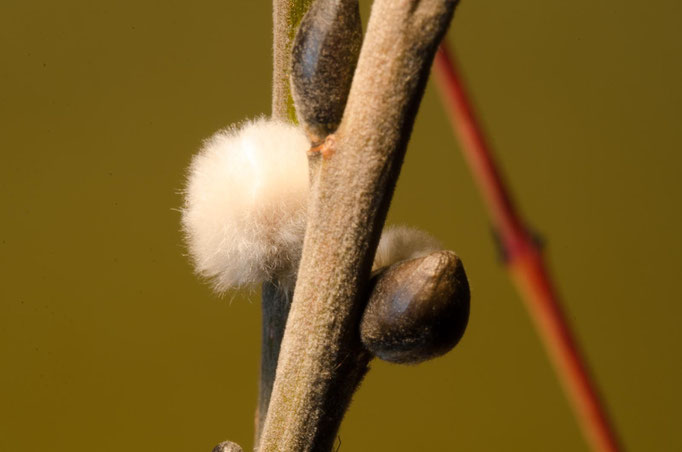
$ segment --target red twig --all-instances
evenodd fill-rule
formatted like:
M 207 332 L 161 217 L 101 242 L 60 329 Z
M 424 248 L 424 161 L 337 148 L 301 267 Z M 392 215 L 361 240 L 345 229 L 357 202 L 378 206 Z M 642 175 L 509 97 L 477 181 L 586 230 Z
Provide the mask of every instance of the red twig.
M 462 150 L 485 201 L 504 250 L 507 266 L 531 316 L 553 364 L 585 436 L 594 451 L 613 452 L 620 450 L 616 436 L 595 388 L 562 309 L 540 249 L 524 224 L 511 199 L 510 192 L 503 180 L 469 101 L 464 87 L 445 43 L 442 43 L 435 60 L 436 82 L 442 94 L 442 98 L 461 145 Z

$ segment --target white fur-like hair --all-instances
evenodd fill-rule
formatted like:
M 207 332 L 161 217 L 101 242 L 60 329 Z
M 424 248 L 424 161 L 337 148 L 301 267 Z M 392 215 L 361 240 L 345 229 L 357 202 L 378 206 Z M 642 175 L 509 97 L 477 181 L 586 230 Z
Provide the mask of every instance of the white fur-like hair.
M 418 229 L 404 226 L 389 226 L 383 230 L 376 253 L 373 266 L 373 270 L 377 270 L 381 268 L 389 266 L 399 261 L 417 258 L 430 254 L 432 252 L 443 249 L 441 243 L 436 239 L 427 233 Z
M 220 293 L 229 288 L 275 279 L 293 281 L 299 262 L 305 226 L 308 185 L 308 167 L 306 153 L 310 146 L 308 139 L 299 128 L 281 121 L 260 118 L 218 132 L 205 141 L 199 153 L 193 158 L 187 177 L 182 223 L 191 257 L 198 274 L 212 281 L 215 290 Z
M 205 141 L 200 151 L 194 156 L 188 172 L 182 216 L 182 224 L 191 257 L 197 274 L 211 281 L 216 292 L 221 293 L 232 287 L 240 286 L 272 280 L 284 285 L 293 284 L 300 258 L 305 228 L 308 187 L 308 167 L 306 153 L 310 145 L 304 133 L 297 127 L 281 121 L 259 118 L 220 131 Z M 403 226 L 391 226 L 383 231 L 374 260 L 373 270 L 392 265 L 398 261 L 420 257 L 442 248 L 440 243 L 426 232 Z

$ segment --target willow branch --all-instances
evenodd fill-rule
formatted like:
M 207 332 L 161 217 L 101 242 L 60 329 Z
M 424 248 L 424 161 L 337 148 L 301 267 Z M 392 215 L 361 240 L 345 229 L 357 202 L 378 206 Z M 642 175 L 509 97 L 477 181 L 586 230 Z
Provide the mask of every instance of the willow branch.
M 450 21 L 456 1 L 452 0 L 375 0 L 366 35 L 341 125 L 333 137 L 327 139 L 325 152 L 312 155 L 310 164 L 312 180 L 307 227 L 298 279 L 279 357 L 276 378 L 260 443 L 260 451 L 292 451 L 329 450 L 351 397 L 366 370 L 369 357 L 360 344 L 358 326 L 373 257 L 436 48 Z
M 508 269 L 514 280 L 562 384 L 585 436 L 594 451 L 603 452 L 615 452 L 621 449 L 617 433 L 610 419 L 605 405 L 600 398 L 597 388 L 575 338 L 540 249 L 513 202 L 509 186 L 505 183 L 467 93 L 447 46 L 443 43 L 437 55 L 435 66 L 436 81 L 463 152 L 481 192 L 503 247 Z

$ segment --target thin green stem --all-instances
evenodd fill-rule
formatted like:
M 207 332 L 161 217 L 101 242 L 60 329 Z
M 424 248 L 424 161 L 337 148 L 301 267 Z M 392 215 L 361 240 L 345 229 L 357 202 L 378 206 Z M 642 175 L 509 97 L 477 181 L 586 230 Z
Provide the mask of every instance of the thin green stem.
M 295 123 L 297 122 L 295 109 L 291 92 L 289 79 L 290 73 L 292 43 L 301 20 L 312 3 L 312 0 L 273 0 L 273 73 L 272 116 L 277 119 L 288 120 Z

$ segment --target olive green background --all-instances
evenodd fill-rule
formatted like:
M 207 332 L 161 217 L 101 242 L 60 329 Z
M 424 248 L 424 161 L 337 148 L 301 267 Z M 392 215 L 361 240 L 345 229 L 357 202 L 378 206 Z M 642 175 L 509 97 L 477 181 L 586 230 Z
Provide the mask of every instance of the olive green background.
M 250 449 L 258 377 L 259 321 L 258 290 L 234 292 L 220 299 L 192 274 L 178 228 L 185 167 L 202 140 L 220 127 L 270 111 L 271 14 L 269 1 L 37 2 L 2 0 L 0 16 L 0 451 L 208 451 L 221 440 L 231 439 Z M 549 259 L 569 314 L 628 450 L 682 451 L 680 328 L 682 252 L 680 202 L 682 75 L 682 4 L 678 1 L 462 1 L 447 39 L 456 49 L 480 113 L 524 215 L 546 241 Z M 432 232 L 463 258 L 473 288 L 470 326 L 460 345 L 447 356 L 412 368 L 376 362 L 354 400 L 341 431 L 341 451 L 579 451 L 587 449 L 524 308 L 496 254 L 485 209 L 453 137 L 433 86 L 428 85 L 388 221 L 418 226 Z M 370 2 L 362 2 L 365 20 Z

